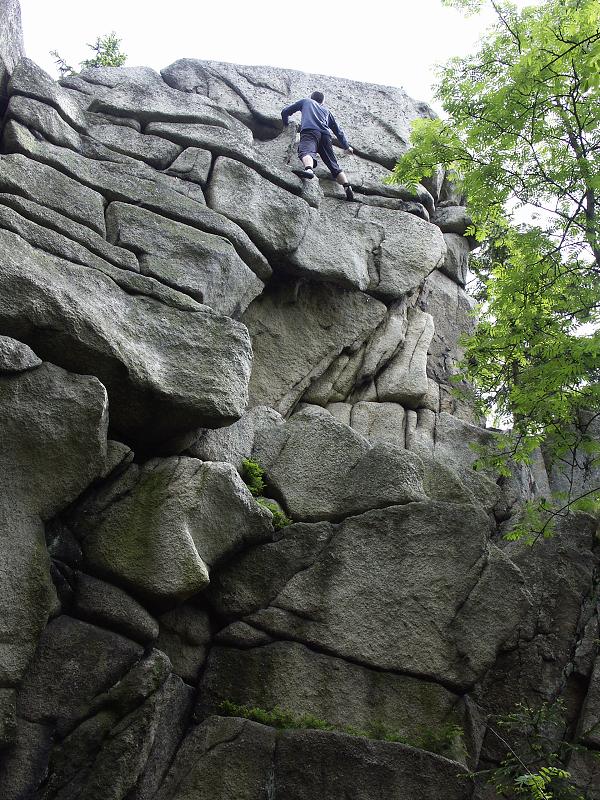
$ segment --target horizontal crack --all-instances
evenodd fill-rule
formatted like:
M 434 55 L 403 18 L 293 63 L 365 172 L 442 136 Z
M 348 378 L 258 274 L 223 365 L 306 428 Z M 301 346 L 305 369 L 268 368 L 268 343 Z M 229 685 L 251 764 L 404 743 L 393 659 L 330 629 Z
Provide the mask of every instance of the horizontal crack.
M 286 638 L 274 633 L 266 626 L 260 624 L 253 619 L 244 619 L 243 622 L 261 632 L 266 634 L 276 641 L 294 643 L 302 645 L 312 652 L 341 660 L 347 663 L 378 673 L 410 678 L 431 684 L 438 685 L 456 695 L 460 697 L 469 692 L 474 684 L 465 687 L 449 681 L 433 679 L 430 675 L 408 670 L 398 670 L 380 667 L 353 657 L 341 654 L 333 649 L 290 635 Z M 267 647 L 268 643 L 262 644 L 257 647 Z

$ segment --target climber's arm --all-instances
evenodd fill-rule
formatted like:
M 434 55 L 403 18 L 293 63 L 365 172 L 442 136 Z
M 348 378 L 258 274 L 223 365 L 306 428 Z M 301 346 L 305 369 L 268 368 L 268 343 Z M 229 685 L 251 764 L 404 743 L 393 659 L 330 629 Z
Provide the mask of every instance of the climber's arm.
M 304 100 L 300 100 L 284 108 L 281 113 L 282 120 L 284 126 L 288 126 L 289 117 L 290 115 L 302 110 Z
M 348 151 L 353 152 L 344 132 L 339 126 L 336 121 L 334 117 L 330 111 L 328 122 L 328 126 L 335 135 L 344 149 L 344 150 Z

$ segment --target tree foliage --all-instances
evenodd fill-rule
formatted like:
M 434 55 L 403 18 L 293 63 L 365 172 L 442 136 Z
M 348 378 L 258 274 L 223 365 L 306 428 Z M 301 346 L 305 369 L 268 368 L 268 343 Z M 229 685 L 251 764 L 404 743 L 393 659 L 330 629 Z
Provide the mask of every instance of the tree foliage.
M 498 467 L 508 456 L 525 461 L 542 441 L 550 442 L 551 457 L 561 459 L 592 446 L 588 432 L 576 426 L 583 409 L 600 410 L 600 209 L 600 3 L 596 0 L 551 0 L 519 10 L 510 2 L 491 0 L 497 18 L 472 57 L 453 59 L 441 69 L 437 93 L 448 119 L 420 119 L 414 125 L 411 150 L 398 162 L 391 181 L 412 185 L 442 166 L 466 193 L 473 227 L 469 232 L 482 244 L 471 265 L 478 282 L 476 293 L 481 304 L 479 326 L 467 342 L 465 376 L 474 384 L 481 409 L 513 424 L 511 433 L 506 436 L 494 462 Z M 442 0 L 471 14 L 483 6 L 483 0 Z M 591 492 L 586 499 L 591 502 L 599 496 Z
M 105 36 L 97 38 L 95 43 L 86 45 L 96 54 L 92 58 L 84 60 L 80 65 L 83 69 L 98 67 L 120 67 L 126 62 L 127 56 L 120 49 L 121 41 L 114 31 Z
M 495 738 L 504 755 L 499 765 L 490 769 L 475 773 L 473 777 L 484 777 L 489 784 L 493 785 L 498 795 L 513 800 L 588 800 L 589 795 L 575 784 L 565 766 L 573 753 L 586 753 L 592 758 L 600 760 L 600 754 L 589 751 L 581 745 L 563 739 L 566 715 L 564 703 L 559 700 L 551 704 L 543 703 L 536 708 L 524 703 L 518 703 L 513 710 L 490 721 L 488 728 L 489 735 Z
M 121 52 L 121 40 L 114 31 L 104 36 L 98 36 L 94 44 L 88 44 L 87 47 L 91 49 L 94 55 L 90 58 L 80 62 L 80 68 L 85 69 L 97 67 L 120 67 L 127 61 L 127 55 Z M 56 66 L 62 78 L 77 73 L 55 49 L 49 53 L 54 57 Z

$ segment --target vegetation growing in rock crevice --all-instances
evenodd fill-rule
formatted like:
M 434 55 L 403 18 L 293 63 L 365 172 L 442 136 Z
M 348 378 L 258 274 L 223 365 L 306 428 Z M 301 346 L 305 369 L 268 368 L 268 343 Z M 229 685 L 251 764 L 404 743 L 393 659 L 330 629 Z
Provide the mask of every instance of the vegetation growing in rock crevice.
M 519 10 L 511 2 L 490 0 L 498 20 L 472 57 L 452 59 L 442 70 L 437 93 L 448 119 L 420 119 L 415 122 L 411 149 L 397 164 L 392 181 L 412 185 L 442 166 L 466 194 L 473 228 L 468 232 L 484 243 L 472 266 L 478 281 L 477 293 L 481 304 L 479 325 L 468 341 L 464 375 L 474 383 L 482 411 L 513 422 L 512 432 L 498 438 L 498 450 L 489 456 L 489 463 L 505 472 L 508 458 L 526 462 L 543 441 L 550 460 L 580 466 L 584 450 L 588 464 L 600 464 L 600 453 L 588 426 L 574 425 L 589 408 L 595 420 L 600 413 L 600 14 L 598 0 L 551 0 Z M 578 502 L 583 511 L 598 510 L 600 487 L 593 486 L 541 504 L 520 530 L 537 526 L 549 530 L 549 521 L 568 512 Z M 445 4 L 476 12 L 485 0 L 443 0 Z
M 263 496 L 266 488 L 266 484 L 264 480 L 264 470 L 257 462 L 250 459 L 244 459 L 242 463 L 242 477 L 252 495 L 255 497 Z
M 254 706 L 240 705 L 225 699 L 219 706 L 219 712 L 225 715 L 245 718 L 278 729 L 300 729 L 319 730 L 342 733 L 353 736 L 390 742 L 405 744 L 452 758 L 456 751 L 465 751 L 462 741 L 463 733 L 462 727 L 450 722 L 440 724 L 436 729 L 424 728 L 417 737 L 409 737 L 391 729 L 379 722 L 373 722 L 363 730 L 350 726 L 337 726 L 311 714 L 298 715 L 277 706 L 270 710 Z
M 273 524 L 275 530 L 280 530 L 293 522 L 285 513 L 281 508 L 278 503 L 268 498 L 262 497 L 257 497 L 257 503 L 271 512 Z
M 244 459 L 242 463 L 242 477 L 249 490 L 259 505 L 271 512 L 275 530 L 279 530 L 291 524 L 292 520 L 288 517 L 275 500 L 265 497 L 264 494 L 267 488 L 267 485 L 264 479 L 265 471 L 257 462 L 250 459 Z

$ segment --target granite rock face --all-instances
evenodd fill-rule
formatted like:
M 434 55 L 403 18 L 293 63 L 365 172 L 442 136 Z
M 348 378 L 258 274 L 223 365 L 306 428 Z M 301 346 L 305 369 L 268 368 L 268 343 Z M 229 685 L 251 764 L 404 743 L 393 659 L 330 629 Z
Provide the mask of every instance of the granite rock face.
M 0 32 L 0 102 L 3 108 L 6 97 L 6 87 L 11 74 L 15 66 L 24 55 L 24 48 L 19 0 L 2 0 L 0 7 L 0 17 L 2 25 Z
M 77 497 L 102 471 L 106 457 L 107 399 L 104 387 L 95 378 L 70 374 L 52 364 L 43 364 L 27 371 L 0 375 L 0 410 L 2 421 L 0 436 L 0 462 L 3 486 L 0 504 L 0 532 L 2 588 L 0 595 L 0 685 L 6 689 L 18 686 L 36 647 L 38 638 L 50 616 L 57 610 L 57 597 L 50 573 L 50 561 L 44 537 L 44 524 Z M 33 353 L 23 346 L 21 352 L 31 360 Z
M 391 168 L 395 165 L 394 155 L 405 151 L 409 140 L 411 120 L 420 116 L 429 116 L 433 112 L 424 104 L 415 103 L 401 89 L 371 85 L 348 80 L 267 67 L 252 67 L 183 58 L 160 72 L 167 84 L 181 91 L 209 98 L 253 129 L 260 138 L 273 138 L 281 128 L 281 109 L 297 99 L 309 96 L 316 86 L 323 84 L 328 104 L 334 109 L 340 108 L 337 118 L 357 153 L 367 159 Z
M 525 502 L 571 480 L 559 464 L 547 469 L 542 454 L 508 478 L 474 470 L 475 449 L 491 439 L 467 401 L 453 394 L 463 335 L 474 323 L 468 293 L 467 203 L 440 172 L 414 190 L 382 183 L 407 145 L 411 120 L 433 113 L 397 89 L 271 68 L 182 59 L 159 73 L 142 67 L 95 68 L 57 82 L 23 55 L 17 1 L 0 2 L 0 84 L 5 90 L 0 170 L 0 773 L 2 800 L 251 800 L 300 799 L 475 800 L 488 790 L 464 778 L 465 770 L 485 769 L 505 757 L 490 729 L 490 715 L 508 713 L 516 703 L 565 702 L 564 737 L 581 741 L 568 768 L 591 799 L 597 795 L 600 706 L 598 555 L 593 518 L 581 513 L 565 519 L 555 538 L 534 550 L 501 538 Z M 281 129 L 281 107 L 320 88 L 356 152 L 338 155 L 356 190 L 353 203 L 320 166 L 312 182 L 296 176 L 298 124 Z M 584 491 L 597 479 L 592 467 L 570 477 Z M 597 419 L 578 421 L 597 437 Z

